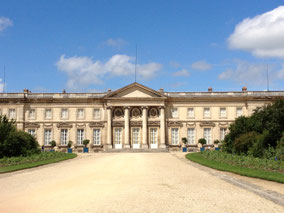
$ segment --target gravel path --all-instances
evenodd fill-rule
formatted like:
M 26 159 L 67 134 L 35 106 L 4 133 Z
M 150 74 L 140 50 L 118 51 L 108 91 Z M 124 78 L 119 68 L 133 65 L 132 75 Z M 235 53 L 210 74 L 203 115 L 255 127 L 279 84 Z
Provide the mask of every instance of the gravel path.
M 231 183 L 208 171 L 185 161 L 183 155 L 168 153 L 99 153 L 97 154 L 81 155 L 77 158 L 59 163 L 13 173 L 0 175 L 0 212 L 30 212 L 109 212 L 284 212 L 284 207 L 251 191 Z M 279 184 L 280 189 L 284 184 Z

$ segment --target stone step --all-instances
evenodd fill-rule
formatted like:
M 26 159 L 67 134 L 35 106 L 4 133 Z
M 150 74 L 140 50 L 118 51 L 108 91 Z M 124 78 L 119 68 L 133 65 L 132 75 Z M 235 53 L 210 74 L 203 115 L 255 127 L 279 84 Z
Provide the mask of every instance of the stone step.
M 111 153 L 139 153 L 143 152 L 148 153 L 157 153 L 164 152 L 168 152 L 170 151 L 166 148 L 162 149 L 107 149 L 102 152 Z

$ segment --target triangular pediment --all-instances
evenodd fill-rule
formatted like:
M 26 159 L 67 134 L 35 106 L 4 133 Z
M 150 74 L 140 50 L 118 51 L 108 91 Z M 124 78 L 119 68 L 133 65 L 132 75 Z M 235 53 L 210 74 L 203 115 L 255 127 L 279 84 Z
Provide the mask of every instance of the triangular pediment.
M 165 96 L 161 93 L 157 91 L 140 84 L 135 82 L 135 83 L 129 85 L 117 90 L 110 93 L 105 96 L 105 98 L 156 98 L 163 97 Z

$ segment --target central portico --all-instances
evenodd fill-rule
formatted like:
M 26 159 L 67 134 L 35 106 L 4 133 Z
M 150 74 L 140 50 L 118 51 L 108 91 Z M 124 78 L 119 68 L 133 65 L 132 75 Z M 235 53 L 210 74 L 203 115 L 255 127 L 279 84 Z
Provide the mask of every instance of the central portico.
M 134 83 L 113 92 L 111 92 L 105 96 L 107 115 L 107 148 L 122 149 L 122 148 L 127 149 L 147 149 L 145 148 L 156 149 L 160 148 L 162 149 L 166 148 L 165 141 L 166 132 L 165 111 L 165 101 L 166 97 L 161 93 L 137 83 Z

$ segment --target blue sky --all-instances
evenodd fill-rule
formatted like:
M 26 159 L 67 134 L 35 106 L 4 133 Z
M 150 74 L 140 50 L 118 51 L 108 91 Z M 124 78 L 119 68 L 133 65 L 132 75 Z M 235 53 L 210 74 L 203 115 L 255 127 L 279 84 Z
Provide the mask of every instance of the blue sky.
M 3 90 L 3 71 L 6 66 L 6 92 L 21 92 L 25 87 L 34 92 L 61 92 L 64 87 L 69 92 L 97 92 L 120 88 L 134 82 L 135 56 L 136 45 L 138 46 L 137 69 L 137 81 L 154 89 L 163 88 L 167 91 L 206 91 L 210 85 L 214 91 L 240 91 L 242 86 L 247 86 L 249 90 L 266 90 L 266 68 L 268 63 L 270 90 L 284 90 L 284 12 L 283 1 L 270 0 L 230 1 L 226 0 L 212 1 L 201 0 L 197 1 L 177 1 L 158 0 L 152 1 L 124 0 L 116 1 L 104 0 L 98 1 L 74 0 L 56 1 L 0 0 L 0 91 Z

